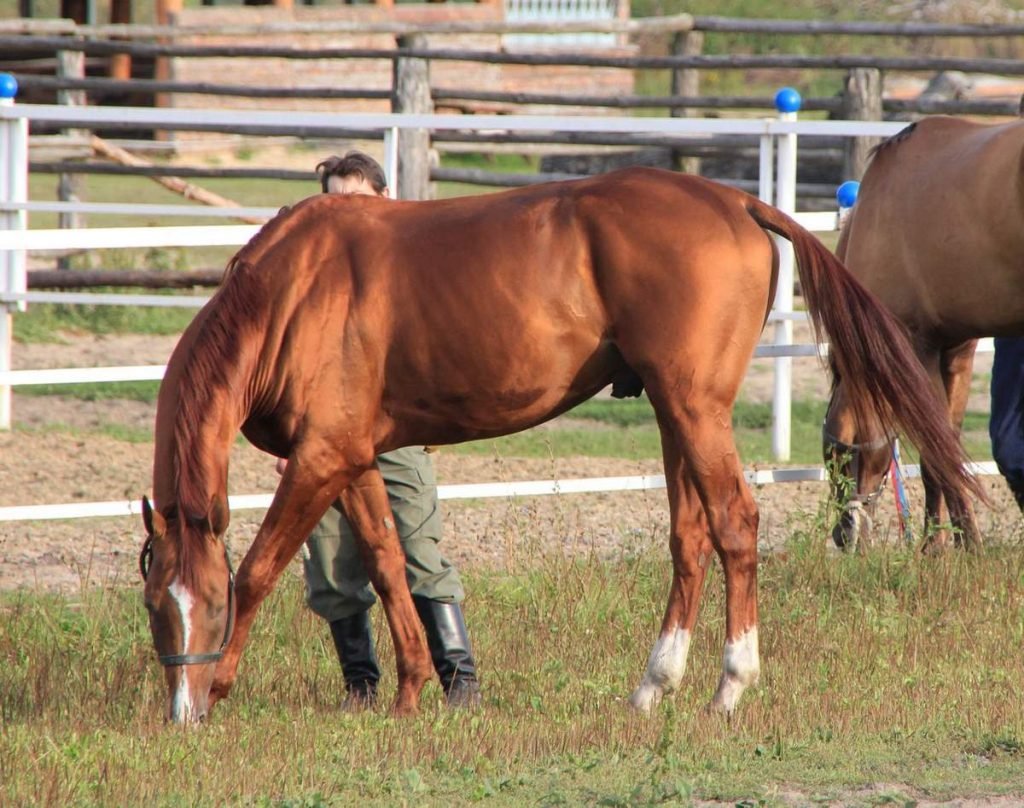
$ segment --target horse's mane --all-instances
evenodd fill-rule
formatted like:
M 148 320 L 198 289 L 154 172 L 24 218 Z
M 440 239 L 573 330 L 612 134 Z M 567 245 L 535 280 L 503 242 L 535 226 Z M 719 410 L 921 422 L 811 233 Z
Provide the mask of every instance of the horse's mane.
M 911 136 L 917 127 L 917 121 L 909 125 L 894 135 L 880 142 L 869 151 L 869 157 L 874 158 L 876 154 L 899 144 Z
M 209 479 L 213 470 L 220 467 L 210 453 L 215 450 L 207 424 L 228 407 L 244 418 L 244 410 L 249 404 L 249 384 L 270 317 L 270 310 L 277 298 L 266 286 L 267 274 L 256 265 L 268 246 L 274 242 L 291 209 L 284 208 L 258 232 L 256 236 L 228 262 L 218 291 L 210 301 L 183 361 L 179 382 L 173 427 L 174 453 L 173 459 L 181 540 L 178 560 L 179 572 L 185 575 L 194 573 L 196 554 L 204 551 L 199 538 L 208 532 L 201 529 L 210 517 L 211 505 L 227 507 L 227 503 L 210 503 L 209 492 L 218 489 L 219 481 Z
M 894 135 L 882 141 L 869 150 L 868 155 L 868 164 L 871 165 L 880 153 L 889 151 L 908 139 L 913 134 L 918 124 L 915 122 L 910 124 Z M 838 368 L 833 367 L 833 392 L 838 383 Z M 840 229 L 844 237 L 852 219 L 848 219 L 842 224 Z

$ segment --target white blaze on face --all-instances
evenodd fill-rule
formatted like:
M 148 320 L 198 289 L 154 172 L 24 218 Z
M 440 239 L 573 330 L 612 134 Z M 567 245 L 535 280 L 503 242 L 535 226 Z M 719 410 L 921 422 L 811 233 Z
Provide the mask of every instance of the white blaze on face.
M 194 600 L 190 592 L 176 579 L 168 589 L 168 592 L 177 604 L 182 623 L 182 653 L 188 653 L 188 648 L 191 631 L 191 612 Z M 171 712 L 174 720 L 179 721 L 187 720 L 191 712 L 192 704 L 188 685 L 187 666 L 182 666 L 178 688 L 173 697 Z
M 629 699 L 631 706 L 643 712 L 648 712 L 659 703 L 664 695 L 675 690 L 681 682 L 685 669 L 690 641 L 690 632 L 684 629 L 678 628 L 671 632 L 661 635 L 653 646 L 644 676 L 640 684 Z
M 758 681 L 760 671 L 758 629 L 754 626 L 742 634 L 734 641 L 726 641 L 723 658 L 723 673 L 712 705 L 728 713 L 733 711 L 743 691 Z

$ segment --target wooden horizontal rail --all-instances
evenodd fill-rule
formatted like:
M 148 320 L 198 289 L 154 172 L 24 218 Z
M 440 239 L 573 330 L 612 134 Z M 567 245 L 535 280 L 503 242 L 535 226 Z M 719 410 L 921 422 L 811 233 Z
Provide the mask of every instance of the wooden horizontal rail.
M 687 13 L 667 16 L 604 20 L 523 21 L 487 20 L 448 21 L 435 23 L 414 23 L 391 20 L 330 20 L 246 23 L 208 25 L 166 26 L 131 24 L 77 25 L 69 20 L 0 20 L 0 34 L 17 34 L 37 36 L 65 35 L 96 38 L 113 37 L 122 39 L 189 38 L 208 35 L 245 37 L 283 34 L 389 34 L 397 36 L 424 35 L 606 33 L 635 34 L 686 32 L 694 29 L 694 18 Z
M 1024 75 L 1024 61 L 1016 59 L 940 57 L 891 57 L 860 54 L 811 56 L 776 54 L 629 56 L 573 52 L 544 52 L 524 53 L 434 48 L 392 49 L 370 48 L 318 48 L 278 47 L 221 45 L 213 46 L 154 44 L 57 38 L 0 37 L 0 51 L 17 52 L 42 48 L 70 51 L 81 51 L 93 55 L 131 54 L 137 56 L 207 58 L 279 58 L 300 60 L 349 59 L 380 59 L 393 60 L 407 57 L 441 61 L 460 61 L 491 64 L 600 67 L 630 69 L 834 69 L 873 68 L 911 72 L 955 71 L 1009 75 Z
M 110 93 L 174 93 L 257 98 L 387 100 L 392 96 L 389 89 L 357 89 L 333 87 L 276 87 L 227 84 L 215 84 L 207 82 L 185 82 L 141 79 L 65 78 L 14 73 L 20 87 L 26 89 L 53 89 L 82 90 L 94 93 L 106 91 Z
M 783 19 L 743 19 L 712 16 L 695 16 L 693 30 L 706 32 L 818 36 L 825 35 L 904 37 L 911 38 L 941 37 L 994 38 L 1019 36 L 1024 34 L 1024 23 L 992 24 L 988 23 L 970 24 L 923 23 L 911 22 L 837 21 Z
M 155 289 L 181 289 L 199 287 L 215 287 L 219 285 L 223 275 L 223 269 L 179 271 L 139 270 L 113 270 L 95 269 L 91 270 L 32 270 L 27 273 L 27 287 L 32 290 L 45 289 L 78 289 L 104 287 L 131 287 Z
M 0 34 L 39 36 L 117 37 L 123 39 L 181 38 L 205 35 L 244 36 L 275 34 L 372 34 L 413 35 L 589 33 L 649 34 L 694 31 L 741 34 L 876 36 L 915 38 L 941 37 L 998 38 L 1024 35 L 1024 23 L 965 23 L 959 24 L 906 22 L 838 21 L 784 19 L 745 19 L 708 15 L 678 15 L 639 17 L 626 20 L 520 21 L 449 21 L 437 23 L 411 23 L 395 21 L 353 21 L 333 20 L 270 22 L 255 24 L 167 26 L 130 24 L 77 25 L 70 20 L 41 20 L 21 19 L 0 21 Z
M 167 165 L 133 166 L 109 163 L 66 161 L 59 162 L 29 162 L 29 173 L 46 174 L 74 174 L 140 176 L 154 177 L 161 176 L 171 176 L 200 178 L 278 179 L 311 182 L 319 181 L 314 171 L 271 168 L 238 168 L 216 167 L 204 168 Z
M 680 96 L 617 95 L 613 96 L 467 90 L 452 88 L 437 88 L 432 91 L 432 99 L 440 106 L 474 112 L 472 102 L 517 105 L 600 107 L 615 109 L 649 109 L 653 108 L 774 110 L 774 98 L 766 96 Z M 259 87 L 135 79 L 130 81 L 94 78 L 78 79 L 36 76 L 14 72 L 19 85 L 26 89 L 53 89 L 84 90 L 100 97 L 106 94 L 145 93 L 180 93 L 249 98 L 284 98 L 386 100 L 391 97 L 391 90 L 324 87 Z M 882 99 L 885 112 L 906 113 L 1012 116 L 1018 113 L 1018 100 L 949 100 L 919 98 L 915 99 Z M 809 97 L 802 100 L 801 109 L 806 112 L 816 111 L 841 112 L 844 104 L 839 97 Z

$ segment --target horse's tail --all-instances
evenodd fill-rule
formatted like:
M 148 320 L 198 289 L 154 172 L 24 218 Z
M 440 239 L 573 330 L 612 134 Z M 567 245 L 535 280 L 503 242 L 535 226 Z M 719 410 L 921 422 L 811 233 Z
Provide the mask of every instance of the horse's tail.
M 866 423 L 867 414 L 874 412 L 891 435 L 899 428 L 916 446 L 929 473 L 943 493 L 954 519 L 967 513 L 967 492 L 986 499 L 980 485 L 964 468 L 967 457 L 928 376 L 911 345 L 907 331 L 897 318 L 815 237 L 786 214 L 750 196 L 747 211 L 760 226 L 789 240 L 794 248 L 803 295 L 815 334 L 827 333 L 831 346 L 831 361 L 848 384 L 854 412 L 861 423 Z

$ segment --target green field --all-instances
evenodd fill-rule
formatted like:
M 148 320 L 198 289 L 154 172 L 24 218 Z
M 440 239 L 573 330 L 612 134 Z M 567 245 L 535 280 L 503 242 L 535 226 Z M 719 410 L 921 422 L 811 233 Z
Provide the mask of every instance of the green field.
M 732 720 L 702 712 L 719 676 L 723 635 L 722 578 L 713 567 L 683 686 L 648 718 L 634 714 L 623 702 L 640 675 L 660 620 L 670 567 L 663 553 L 644 551 L 609 562 L 523 558 L 523 572 L 468 574 L 471 625 L 486 693 L 483 709 L 455 714 L 443 708 L 437 684 L 428 684 L 420 717 L 398 721 L 380 710 L 356 716 L 339 713 L 341 678 L 323 625 L 306 610 L 297 581 L 279 587 L 260 615 L 232 697 L 217 707 L 207 725 L 188 732 L 162 723 L 163 687 L 137 591 L 91 591 L 70 599 L 10 592 L 0 598 L 0 804 L 101 806 L 586 805 L 602 806 L 681 805 L 700 799 L 745 806 L 790 804 L 913 805 L 916 800 L 1010 794 L 1024 800 L 1024 718 L 1020 698 L 1024 664 L 1016 651 L 1024 640 L 1024 556 L 1018 547 L 994 547 L 978 558 L 955 553 L 933 560 L 886 548 L 866 557 L 832 555 L 798 523 L 786 554 L 764 558 L 761 565 L 762 681 L 745 696 Z M 394 693 L 393 662 L 383 639 L 384 696 Z

